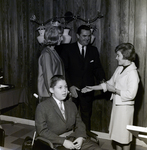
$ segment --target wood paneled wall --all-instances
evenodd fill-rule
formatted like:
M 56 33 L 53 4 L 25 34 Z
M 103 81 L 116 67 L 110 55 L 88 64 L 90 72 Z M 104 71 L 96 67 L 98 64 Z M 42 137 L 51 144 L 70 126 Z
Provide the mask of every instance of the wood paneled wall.
M 146 49 L 147 49 L 146 41 L 147 7 L 147 0 L 89 0 L 18 0 L 1 0 L 0 3 L 0 67 L 3 67 L 5 83 L 13 84 L 17 87 L 25 87 L 28 93 L 27 95 L 29 100 L 28 105 L 22 103 L 3 114 L 24 118 L 33 119 L 37 102 L 37 100 L 31 95 L 35 92 L 37 92 L 37 78 L 38 66 L 37 62 L 42 46 L 37 42 L 36 38 L 38 35 L 37 29 L 38 25 L 30 21 L 30 17 L 34 14 L 36 15 L 38 21 L 44 22 L 54 16 L 63 16 L 65 12 L 70 11 L 75 15 L 77 15 L 84 19 L 93 19 L 96 15 L 97 11 L 100 11 L 104 16 L 104 18 L 98 20 L 93 23 L 97 29 L 94 33 L 96 39 L 93 45 L 98 47 L 102 64 L 106 74 L 106 78 L 109 79 L 113 73 L 117 65 L 114 49 L 120 43 L 125 42 L 129 42 L 135 45 L 137 56 L 137 64 L 141 81 L 137 97 L 136 98 L 135 113 L 134 122 L 136 125 L 147 126 L 147 98 L 146 85 L 147 81 L 146 79 L 147 71 L 146 67 L 147 59 Z M 108 129 L 112 104 L 109 100 L 109 93 L 105 94 L 96 91 L 93 108 L 92 121 L 92 129 L 105 132 L 108 132 Z M 80 21 L 73 21 L 68 24 L 71 28 L 70 34 L 72 37 L 72 42 L 76 41 L 76 31 L 78 26 L 85 22 Z

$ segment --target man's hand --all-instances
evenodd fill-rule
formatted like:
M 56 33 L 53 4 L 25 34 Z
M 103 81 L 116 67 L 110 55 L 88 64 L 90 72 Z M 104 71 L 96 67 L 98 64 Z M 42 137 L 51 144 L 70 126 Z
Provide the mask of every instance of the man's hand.
M 82 143 L 83 145 L 84 138 L 82 137 L 77 138 L 74 142 L 73 142 L 75 146 L 76 149 L 81 149 Z
M 71 86 L 70 89 L 70 90 L 72 97 L 77 98 L 78 97 L 77 90 L 80 91 L 80 89 L 75 86 Z
M 63 146 L 68 149 L 75 149 L 75 147 L 74 143 L 68 140 L 64 140 Z

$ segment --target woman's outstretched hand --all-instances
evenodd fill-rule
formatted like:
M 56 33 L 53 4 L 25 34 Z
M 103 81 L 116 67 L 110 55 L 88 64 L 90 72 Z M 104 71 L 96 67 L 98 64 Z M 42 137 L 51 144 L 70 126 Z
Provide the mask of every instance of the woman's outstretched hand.
M 93 89 L 93 87 L 91 86 L 88 86 L 84 87 L 81 91 L 82 93 L 86 93 L 92 91 Z
M 115 87 L 114 86 L 107 83 L 106 86 L 107 86 L 107 90 L 110 92 L 113 92 L 114 94 L 115 90 Z

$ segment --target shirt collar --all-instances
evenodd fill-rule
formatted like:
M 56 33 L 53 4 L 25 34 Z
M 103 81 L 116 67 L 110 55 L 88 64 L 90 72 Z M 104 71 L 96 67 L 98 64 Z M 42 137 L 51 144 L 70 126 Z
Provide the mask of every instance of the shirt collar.
M 52 95 L 53 98 L 56 102 L 58 105 L 60 102 L 61 101 L 57 99 L 53 96 Z
M 82 45 L 78 42 L 77 41 L 79 49 L 81 50 L 83 45 Z M 84 46 L 84 50 L 85 48 L 87 46 Z
M 65 102 L 59 100 L 53 96 L 52 96 L 55 101 L 60 109 L 59 105 L 60 107 L 60 102 L 63 102 L 62 104 L 64 108 L 64 103 Z

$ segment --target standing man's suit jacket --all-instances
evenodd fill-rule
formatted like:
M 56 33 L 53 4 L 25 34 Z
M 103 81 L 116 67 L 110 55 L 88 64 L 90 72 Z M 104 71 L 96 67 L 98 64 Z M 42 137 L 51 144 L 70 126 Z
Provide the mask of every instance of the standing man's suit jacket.
M 58 135 L 60 135 L 71 130 L 75 129 L 75 133 L 74 131 L 71 136 L 74 136 L 75 138 L 80 137 L 86 137 L 86 132 L 84 123 L 82 122 L 77 109 L 74 103 L 68 100 L 64 102 L 65 110 L 66 120 L 64 119 L 60 110 L 57 104 L 53 98 L 51 97 L 46 100 L 38 104 L 36 111 L 35 122 L 36 129 L 38 136 L 40 136 L 51 141 L 52 143 L 56 143 L 63 144 L 65 137 L 61 137 Z
M 77 86 L 78 88 L 82 88 L 87 85 L 94 85 L 94 77 L 98 80 L 96 81 L 100 81 L 104 79 L 104 73 L 100 60 L 98 51 L 96 47 L 90 45 L 86 46 L 86 52 L 85 57 L 84 59 L 80 53 L 80 51 L 77 42 L 75 43 L 69 44 L 64 46 L 61 55 L 61 57 L 64 63 L 66 78 L 69 87 L 73 85 Z

